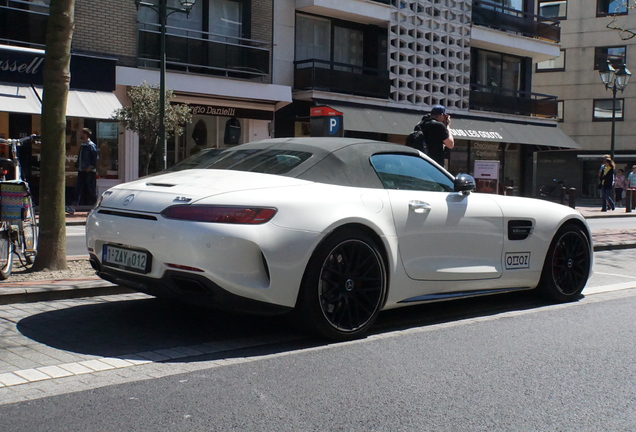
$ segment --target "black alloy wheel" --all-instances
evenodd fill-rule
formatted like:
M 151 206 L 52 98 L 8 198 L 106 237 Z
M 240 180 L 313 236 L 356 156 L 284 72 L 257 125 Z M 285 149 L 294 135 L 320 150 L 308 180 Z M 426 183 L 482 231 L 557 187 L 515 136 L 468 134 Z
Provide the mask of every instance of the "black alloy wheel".
M 540 283 L 540 288 L 544 295 L 550 299 L 559 302 L 573 301 L 578 299 L 587 282 L 590 273 L 591 259 L 590 243 L 588 237 L 581 229 L 574 225 L 568 223 L 557 232 L 547 253 Z
M 387 281 L 385 263 L 374 240 L 364 233 L 351 230 L 344 230 L 326 239 L 315 252 L 310 262 L 305 276 L 300 299 L 300 309 L 308 325 L 321 336 L 337 340 L 350 340 L 360 337 L 367 332 L 377 317 L 385 300 L 387 288 Z

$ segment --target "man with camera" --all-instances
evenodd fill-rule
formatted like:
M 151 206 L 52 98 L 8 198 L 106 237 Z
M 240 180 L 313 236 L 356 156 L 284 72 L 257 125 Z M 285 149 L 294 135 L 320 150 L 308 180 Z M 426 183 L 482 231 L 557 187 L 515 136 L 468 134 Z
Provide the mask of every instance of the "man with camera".
M 430 114 L 423 117 L 421 121 L 416 125 L 415 130 L 420 130 L 423 134 L 428 156 L 435 160 L 439 165 L 444 166 L 445 153 L 445 149 L 452 149 L 454 146 L 454 139 L 449 129 L 451 122 L 450 115 L 447 114 L 444 106 L 440 105 L 435 105 L 431 110 Z

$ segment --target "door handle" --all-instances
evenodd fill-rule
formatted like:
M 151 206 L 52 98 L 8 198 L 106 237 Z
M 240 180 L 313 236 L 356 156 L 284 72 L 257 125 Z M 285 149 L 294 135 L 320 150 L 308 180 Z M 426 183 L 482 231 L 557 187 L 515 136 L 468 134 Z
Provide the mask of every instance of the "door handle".
M 425 202 L 419 201 L 410 201 L 409 203 L 409 207 L 413 212 L 422 214 L 423 213 L 428 212 L 432 209 L 431 205 Z

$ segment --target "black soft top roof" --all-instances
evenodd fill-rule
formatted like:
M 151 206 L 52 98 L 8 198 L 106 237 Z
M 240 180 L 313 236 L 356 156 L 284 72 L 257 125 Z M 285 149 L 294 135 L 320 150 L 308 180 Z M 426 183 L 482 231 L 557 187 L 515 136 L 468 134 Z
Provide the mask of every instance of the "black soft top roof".
M 394 153 L 419 155 L 418 151 L 409 147 L 378 141 L 347 138 L 278 138 L 258 141 L 244 144 L 225 151 L 224 153 L 248 150 L 256 150 L 260 149 L 264 151 L 278 150 L 284 151 L 297 151 L 311 153 L 311 157 L 289 171 L 281 175 L 317 182 L 346 186 L 372 188 L 379 188 L 383 187 L 377 175 L 371 166 L 369 160 L 372 155 L 382 153 Z

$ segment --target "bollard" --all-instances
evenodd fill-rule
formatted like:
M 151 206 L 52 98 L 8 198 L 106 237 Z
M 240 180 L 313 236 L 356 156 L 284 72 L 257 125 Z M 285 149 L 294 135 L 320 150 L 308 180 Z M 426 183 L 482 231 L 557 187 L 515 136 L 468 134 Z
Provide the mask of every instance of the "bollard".
M 566 194 L 566 189 L 565 187 L 561 187 L 561 196 L 560 202 L 562 205 L 566 205 L 565 204 L 566 198 L 565 200 Z
M 632 212 L 633 202 L 633 197 L 634 189 L 630 188 L 629 187 L 626 191 L 626 201 L 625 210 L 628 214 Z
M 576 188 L 573 187 L 568 189 L 569 202 L 569 206 L 572 208 L 575 208 L 576 206 Z

